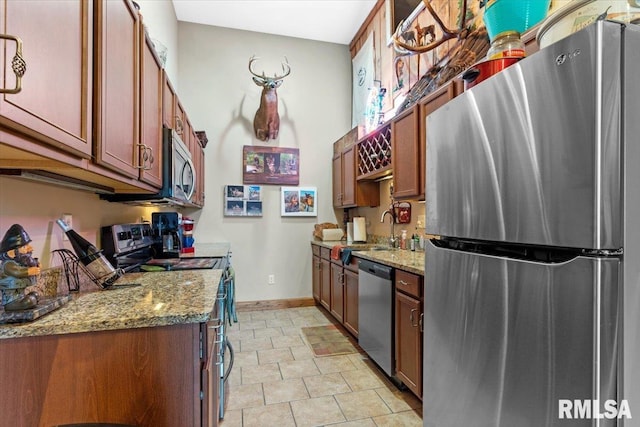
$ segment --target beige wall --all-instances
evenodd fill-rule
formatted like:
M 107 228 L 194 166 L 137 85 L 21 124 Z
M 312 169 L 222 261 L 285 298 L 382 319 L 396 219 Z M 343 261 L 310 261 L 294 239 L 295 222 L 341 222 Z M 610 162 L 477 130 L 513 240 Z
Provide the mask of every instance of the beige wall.
M 197 221 L 194 233 L 197 242 L 230 241 L 233 252 L 233 263 L 237 276 L 237 299 L 243 301 L 311 297 L 311 254 L 310 243 L 314 223 L 336 220 L 332 205 L 331 167 L 332 143 L 350 129 L 351 107 L 351 62 L 348 46 L 179 22 L 179 60 L 180 98 L 195 129 L 206 130 L 209 142 L 205 150 L 206 174 L 206 204 L 204 209 L 192 213 Z M 300 185 L 318 187 L 318 217 L 280 217 L 280 186 L 263 185 L 263 217 L 223 217 L 223 185 L 242 184 L 242 150 L 244 145 L 261 145 L 298 148 L 300 152 Z M 270 75 L 281 72 L 281 61 L 287 56 L 292 71 L 278 90 L 281 123 L 279 139 L 266 143 L 256 140 L 253 134 L 253 117 L 258 107 L 261 88 L 255 85 L 247 68 L 249 59 L 254 54 L 261 57 L 256 69 Z M 267 285 L 268 274 L 275 274 L 276 285 Z

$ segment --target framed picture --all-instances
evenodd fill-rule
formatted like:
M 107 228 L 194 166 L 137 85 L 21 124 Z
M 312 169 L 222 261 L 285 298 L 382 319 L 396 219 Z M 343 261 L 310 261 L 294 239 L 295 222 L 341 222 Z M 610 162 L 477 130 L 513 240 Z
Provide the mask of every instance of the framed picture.
M 288 148 L 257 146 L 243 146 L 243 184 L 299 185 L 299 149 L 295 148 Z
M 317 217 L 317 187 L 281 187 L 281 216 L 306 216 Z
M 262 187 L 257 185 L 226 185 L 224 191 L 225 197 L 224 206 L 224 216 L 247 216 L 262 217 Z
M 404 21 L 404 24 L 411 23 L 424 8 L 424 4 L 422 0 L 386 0 L 386 14 L 387 20 L 386 24 L 387 36 L 387 46 L 391 46 L 393 42 L 392 37 L 401 21 Z

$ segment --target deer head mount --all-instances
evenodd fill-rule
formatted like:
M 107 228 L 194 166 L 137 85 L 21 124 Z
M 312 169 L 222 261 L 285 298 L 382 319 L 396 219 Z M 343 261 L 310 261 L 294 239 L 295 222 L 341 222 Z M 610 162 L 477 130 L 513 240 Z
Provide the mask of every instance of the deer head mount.
M 279 76 L 275 74 L 273 77 L 267 77 L 264 72 L 261 74 L 256 74 L 252 69 L 252 65 L 257 59 L 254 55 L 249 62 L 249 71 L 253 76 L 252 78 L 255 84 L 262 87 L 262 91 L 260 101 L 260 105 L 254 117 L 254 130 L 256 138 L 262 141 L 266 141 L 269 139 L 276 139 L 279 131 L 280 119 L 278 113 L 278 102 L 276 89 L 281 85 L 284 78 L 290 74 L 291 69 L 286 58 L 282 65 L 283 74 Z

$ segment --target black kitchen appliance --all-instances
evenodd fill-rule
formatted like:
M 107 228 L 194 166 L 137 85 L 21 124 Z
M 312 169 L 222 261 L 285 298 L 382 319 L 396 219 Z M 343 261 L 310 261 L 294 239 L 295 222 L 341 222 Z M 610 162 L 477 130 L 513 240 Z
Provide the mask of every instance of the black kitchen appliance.
M 158 247 L 162 250 L 162 245 L 158 246 L 158 241 L 151 224 L 145 223 L 135 224 L 117 224 L 101 228 L 101 238 L 103 249 L 103 253 L 116 269 L 120 268 L 126 272 L 145 271 L 187 270 L 200 269 L 227 269 L 227 257 L 197 257 L 179 258 L 179 251 L 175 253 L 175 257 L 169 259 L 166 253 L 158 252 Z
M 155 258 L 178 258 L 180 254 L 182 235 L 180 224 L 180 214 L 176 212 L 157 212 L 152 214 L 153 246 L 155 250 Z

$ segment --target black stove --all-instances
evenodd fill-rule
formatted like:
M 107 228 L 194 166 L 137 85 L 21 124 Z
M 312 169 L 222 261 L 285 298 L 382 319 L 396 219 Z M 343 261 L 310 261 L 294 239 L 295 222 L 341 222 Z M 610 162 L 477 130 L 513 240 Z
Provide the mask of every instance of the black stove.
M 121 269 L 127 272 L 205 269 L 226 269 L 226 257 L 198 257 L 168 258 L 158 252 L 158 244 L 162 238 L 161 234 L 154 231 L 151 225 L 147 223 L 139 223 L 135 224 L 120 224 L 108 226 L 101 228 L 101 237 L 103 253 L 116 269 Z

